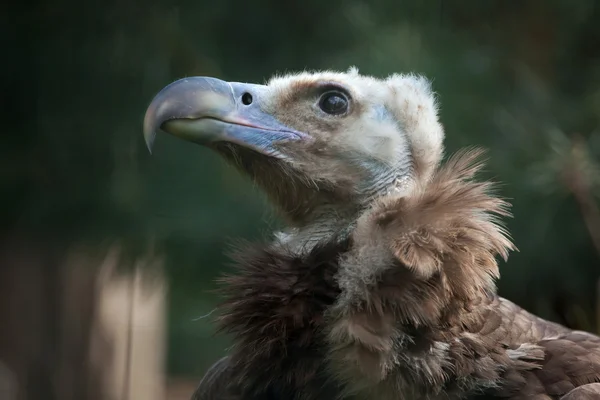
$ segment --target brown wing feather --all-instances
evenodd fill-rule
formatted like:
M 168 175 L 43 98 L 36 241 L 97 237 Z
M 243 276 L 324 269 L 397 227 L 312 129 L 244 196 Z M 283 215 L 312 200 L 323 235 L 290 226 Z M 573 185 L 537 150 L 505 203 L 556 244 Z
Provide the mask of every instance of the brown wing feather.
M 533 344 L 539 347 L 544 353 L 544 358 L 536 362 L 537 367 L 519 371 L 514 369 L 509 370 L 504 374 L 500 387 L 491 391 L 494 397 L 514 400 L 529 399 L 540 400 L 563 399 L 600 399 L 600 391 L 596 392 L 598 386 L 589 386 L 600 381 L 600 338 L 589 333 L 578 331 L 566 331 L 556 336 L 539 340 Z M 549 322 L 538 319 L 534 325 L 542 325 Z M 599 397 L 588 397 L 593 395 Z
M 600 399 L 600 383 L 592 383 L 594 384 L 589 384 L 581 386 L 573 390 L 559 400 L 595 400 Z
M 532 371 L 533 375 L 543 386 L 547 394 L 551 396 L 561 396 L 580 386 L 590 383 L 600 382 L 600 338 L 589 333 L 578 331 L 573 331 L 560 335 L 556 338 L 542 340 L 537 344 L 544 349 L 546 355 L 541 369 Z

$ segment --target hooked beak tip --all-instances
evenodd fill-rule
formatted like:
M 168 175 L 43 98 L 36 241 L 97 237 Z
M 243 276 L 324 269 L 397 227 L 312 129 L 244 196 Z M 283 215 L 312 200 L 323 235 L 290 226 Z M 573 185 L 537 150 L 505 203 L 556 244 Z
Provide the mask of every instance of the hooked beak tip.
M 152 150 L 156 136 L 156 131 L 153 129 L 144 129 L 144 140 L 147 148 L 150 154 L 152 154 Z
M 143 136 L 150 155 L 158 132 L 161 131 L 190 139 L 184 129 L 174 131 L 166 128 L 166 124 L 171 121 L 200 119 L 206 116 L 219 115 L 229 112 L 235 105 L 229 83 L 214 78 L 204 77 L 193 77 L 181 79 L 170 84 L 157 93 L 149 105 L 144 116 L 143 125 Z M 191 136 L 200 136 L 197 131 Z
M 152 149 L 153 143 L 153 139 L 151 140 L 146 140 L 146 146 L 150 155 L 152 155 Z
M 159 129 L 156 112 L 158 107 L 157 106 L 156 101 L 152 101 L 152 103 L 148 107 L 145 114 L 143 122 L 143 130 L 144 140 L 147 148 L 150 154 L 152 154 L 152 150 L 156 137 L 158 128 Z

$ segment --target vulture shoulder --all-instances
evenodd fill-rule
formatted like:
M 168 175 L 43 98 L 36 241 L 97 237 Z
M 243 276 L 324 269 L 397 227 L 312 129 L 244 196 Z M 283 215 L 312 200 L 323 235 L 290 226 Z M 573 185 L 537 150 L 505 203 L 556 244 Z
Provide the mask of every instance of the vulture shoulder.
M 325 329 L 331 371 L 344 385 L 345 393 L 358 394 L 361 398 L 394 399 L 461 399 L 465 398 L 536 399 L 585 398 L 576 396 L 597 396 L 593 385 L 584 390 L 583 385 L 600 382 L 600 338 L 589 333 L 573 331 L 535 316 L 496 294 L 495 281 L 499 276 L 496 256 L 506 258 L 513 245 L 498 218 L 508 215 L 508 204 L 493 194 L 493 185 L 489 182 L 479 182 L 472 179 L 482 166 L 479 150 L 468 149 L 458 153 L 437 169 L 430 180 L 418 184 L 409 195 L 389 195 L 381 198 L 359 219 L 351 237 L 351 249 L 341 257 L 337 276 L 341 292 L 328 312 L 328 323 Z

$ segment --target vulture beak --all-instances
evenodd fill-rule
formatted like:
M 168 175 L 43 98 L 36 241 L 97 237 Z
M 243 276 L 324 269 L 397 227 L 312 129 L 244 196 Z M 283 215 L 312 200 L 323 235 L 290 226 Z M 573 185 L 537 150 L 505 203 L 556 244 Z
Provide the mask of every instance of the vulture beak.
M 239 83 L 232 83 L 209 77 L 191 77 L 176 81 L 167 86 L 156 95 L 147 109 L 144 120 L 144 137 L 150 153 L 157 131 L 160 130 L 186 140 L 203 145 L 208 145 L 220 142 L 233 143 L 253 150 L 268 156 L 281 157 L 275 146 L 276 142 L 299 140 L 309 137 L 304 133 L 299 132 L 286 126 L 262 109 L 263 97 L 267 95 L 267 86 Z

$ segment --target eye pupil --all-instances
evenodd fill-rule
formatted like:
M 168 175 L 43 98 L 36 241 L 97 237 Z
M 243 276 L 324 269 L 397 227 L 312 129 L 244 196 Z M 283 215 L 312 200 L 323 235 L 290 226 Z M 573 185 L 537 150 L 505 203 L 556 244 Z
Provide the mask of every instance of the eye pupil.
M 249 105 L 253 102 L 253 98 L 251 94 L 247 92 L 242 95 L 242 103 L 245 105 Z
M 320 102 L 320 108 L 325 112 L 329 114 L 337 115 L 342 114 L 347 111 L 348 107 L 348 102 L 347 98 L 343 94 L 336 92 L 331 92 L 323 95 Z

